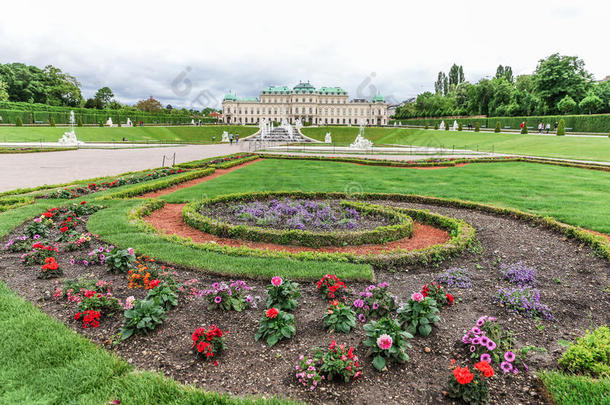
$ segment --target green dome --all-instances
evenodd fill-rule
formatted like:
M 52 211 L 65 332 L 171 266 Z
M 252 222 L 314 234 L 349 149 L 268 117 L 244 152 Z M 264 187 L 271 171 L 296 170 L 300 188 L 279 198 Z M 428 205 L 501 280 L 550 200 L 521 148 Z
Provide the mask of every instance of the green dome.
M 231 93 L 227 93 L 224 97 L 223 101 L 236 101 L 237 99 L 236 95 Z
M 264 94 L 288 94 L 292 93 L 292 91 L 289 87 L 285 86 L 270 86 L 264 89 L 263 89 L 261 93 Z
M 310 84 L 309 82 L 305 83 L 304 82 L 300 82 L 297 86 L 294 87 L 294 92 L 298 94 L 299 93 L 314 93 L 315 91 L 315 87 Z
M 380 94 L 377 94 L 372 100 L 373 103 L 377 102 L 381 102 L 383 103 L 385 102 L 385 98 Z

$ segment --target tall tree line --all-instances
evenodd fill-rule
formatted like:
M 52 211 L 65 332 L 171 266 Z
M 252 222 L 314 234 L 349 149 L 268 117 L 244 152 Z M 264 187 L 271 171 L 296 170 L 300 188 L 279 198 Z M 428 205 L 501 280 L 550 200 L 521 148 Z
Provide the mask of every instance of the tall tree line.
M 462 66 L 454 64 L 447 74 L 440 71 L 434 84 L 434 92 L 425 92 L 418 95 L 414 102 L 407 104 L 399 109 L 395 116 L 399 118 L 459 115 L 516 116 L 556 114 L 575 114 L 610 113 L 610 81 L 595 82 L 585 67 L 584 61 L 576 56 L 568 56 L 554 54 L 540 60 L 535 71 L 531 74 L 521 75 L 514 77 L 511 66 L 498 66 L 495 75 L 481 79 L 476 83 L 471 83 L 465 80 Z

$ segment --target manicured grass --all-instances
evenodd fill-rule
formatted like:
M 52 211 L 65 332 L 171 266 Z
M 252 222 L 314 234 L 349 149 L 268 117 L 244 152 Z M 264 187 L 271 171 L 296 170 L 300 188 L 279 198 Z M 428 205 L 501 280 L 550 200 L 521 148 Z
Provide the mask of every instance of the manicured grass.
M 72 331 L 60 322 L 49 317 L 17 296 L 0 281 L 0 356 L 2 363 L 0 370 L 0 404 L 106 404 L 117 399 L 122 404 L 287 404 L 291 402 L 281 400 L 243 399 L 202 391 L 189 386 L 183 386 L 154 372 L 139 372 L 126 362 L 93 345 L 89 340 Z
M 610 404 L 610 378 L 596 379 L 583 376 L 569 375 L 557 372 L 541 372 L 539 375 L 547 389 L 549 390 L 554 400 L 557 405 L 578 405 L 582 404 L 593 405 L 606 405 Z
M 517 209 L 537 214 L 551 216 L 563 222 L 610 234 L 610 220 L 608 216 L 608 202 L 610 198 L 610 173 L 590 170 L 520 162 L 470 164 L 465 166 L 426 170 L 384 167 L 363 166 L 346 163 L 266 159 L 262 161 L 193 187 L 176 191 L 160 198 L 173 203 L 186 202 L 228 193 L 237 190 L 241 192 L 256 191 L 290 191 L 295 190 L 312 191 L 378 192 L 428 195 L 447 198 L 455 198 Z
M 75 131 L 79 140 L 86 142 L 121 142 L 124 137 L 129 142 L 170 143 L 174 142 L 189 143 L 201 143 L 220 142 L 223 131 L 236 134 L 243 138 L 256 132 L 259 128 L 252 126 L 248 127 L 244 126 L 208 125 L 209 126 L 191 127 L 115 127 L 111 128 L 89 127 L 76 127 Z M 66 131 L 66 127 L 1 127 L 0 132 L 0 142 L 57 142 Z
M 610 138 L 604 137 L 566 137 L 512 134 L 500 133 L 477 133 L 470 131 L 441 131 L 418 129 L 392 128 L 380 128 L 373 127 L 365 129 L 365 137 L 377 144 L 392 144 L 450 148 L 476 150 L 489 152 L 508 153 L 535 156 L 598 161 L 610 161 Z M 320 127 L 316 128 L 303 128 L 302 132 L 308 136 L 323 141 L 326 132 L 330 132 L 334 142 L 345 144 L 352 142 L 358 134 L 358 127 Z
M 91 216 L 87 224 L 87 229 L 109 243 L 125 248 L 132 247 L 140 254 L 151 256 L 162 262 L 195 269 L 201 269 L 214 273 L 233 277 L 240 276 L 255 278 L 270 278 L 274 276 L 279 276 L 294 279 L 301 279 L 316 280 L 328 273 L 335 274 L 342 279 L 373 280 L 372 269 L 370 265 L 335 262 L 299 261 L 291 259 L 238 256 L 232 256 L 220 253 L 207 251 L 173 241 L 162 239 L 156 233 L 144 232 L 141 226 L 128 222 L 127 215 L 136 207 L 142 204 L 144 200 L 110 200 L 102 202 L 110 207 Z

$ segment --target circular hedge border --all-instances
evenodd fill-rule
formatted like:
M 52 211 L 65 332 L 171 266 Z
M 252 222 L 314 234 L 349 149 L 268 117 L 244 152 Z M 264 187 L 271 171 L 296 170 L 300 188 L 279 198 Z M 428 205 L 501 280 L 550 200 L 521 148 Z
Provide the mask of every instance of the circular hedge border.
M 262 192 L 231 194 L 187 204 L 183 210 L 183 219 L 185 223 L 194 228 L 220 237 L 231 238 L 284 245 L 291 245 L 311 247 L 316 248 L 326 246 L 349 246 L 369 244 L 382 244 L 392 241 L 413 236 L 413 221 L 411 217 L 397 209 L 390 207 L 372 204 L 366 202 L 341 200 L 340 204 L 345 207 L 350 207 L 365 215 L 379 215 L 397 223 L 366 230 L 319 232 L 303 230 L 286 230 L 265 228 L 257 226 L 241 225 L 235 225 L 203 215 L 199 211 L 205 207 L 210 207 L 218 203 L 235 202 L 248 202 L 286 197 L 313 199 L 320 199 L 321 195 L 329 197 L 323 193 L 304 193 L 282 192 L 269 193 Z

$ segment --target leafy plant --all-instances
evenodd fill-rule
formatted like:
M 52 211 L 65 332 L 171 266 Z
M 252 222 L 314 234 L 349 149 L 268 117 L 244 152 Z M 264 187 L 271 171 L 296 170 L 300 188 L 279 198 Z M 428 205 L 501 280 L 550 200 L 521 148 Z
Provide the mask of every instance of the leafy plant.
M 163 308 L 153 300 L 135 300 L 132 308 L 125 311 L 125 321 L 120 333 L 123 340 L 127 339 L 137 332 L 139 333 L 153 330 L 162 323 L 166 316 L 166 313 Z
M 587 331 L 584 336 L 579 338 L 569 346 L 567 350 L 559 360 L 559 364 L 567 370 L 574 373 L 587 374 L 599 378 L 605 378 L 610 377 L 610 329 L 607 325 L 603 325 L 592 331 Z
M 299 363 L 295 366 L 296 372 L 295 376 L 300 384 L 305 387 L 312 391 L 316 389 L 316 387 L 326 378 L 319 371 L 313 358 L 311 358 L 308 356 L 301 355 L 299 358 Z
M 325 327 L 332 333 L 336 332 L 349 333 L 356 325 L 356 314 L 351 308 L 336 300 L 330 302 L 330 304 L 327 309 L 327 313 L 324 315 L 323 320 Z
M 49 234 L 49 229 L 53 224 L 52 220 L 46 219 L 41 217 L 35 219 L 28 224 L 25 229 L 24 233 L 31 238 L 35 237 L 37 234 L 40 237 L 47 237 Z
M 224 282 L 216 282 L 212 284 L 210 289 L 206 290 L 201 290 L 196 293 L 199 296 L 204 296 L 208 303 L 208 309 L 213 309 L 234 310 L 239 312 L 245 309 L 257 307 L 257 297 L 246 294 L 253 289 L 244 280 L 231 280 L 228 284 Z
M 84 290 L 82 299 L 78 305 L 79 311 L 95 310 L 106 315 L 118 312 L 123 309 L 118 299 L 113 296 L 110 292 L 103 294 L 93 290 Z
M 408 361 L 409 357 L 406 353 L 406 349 L 411 347 L 408 339 L 414 338 L 411 334 L 402 330 L 398 321 L 385 317 L 377 321 L 371 321 L 363 326 L 367 337 L 364 341 L 364 345 L 369 347 L 368 355 L 373 355 L 373 366 L 379 371 L 387 370 L 386 366 L 388 361 L 392 361 L 400 363 L 404 363 Z
M 559 121 L 556 133 L 557 136 L 564 136 L 566 133 L 566 128 L 565 121 L 563 118 L 559 120 Z
M 271 284 L 266 287 L 268 296 L 266 302 L 267 308 L 271 308 L 274 307 L 281 310 L 290 311 L 294 310 L 297 306 L 297 298 L 300 297 L 299 285 L 296 283 L 288 280 L 284 281 L 281 277 L 272 277 Z
M 178 296 L 174 289 L 165 282 L 149 290 L 146 299 L 155 301 L 159 305 L 166 311 L 168 311 L 172 308 L 178 306 Z
M 57 258 L 58 247 L 56 246 L 45 245 L 41 243 L 35 243 L 32 247 L 31 251 L 22 255 L 21 258 L 21 262 L 25 265 L 41 265 L 46 264 L 46 258 Z
M 438 315 L 439 311 L 436 301 L 430 297 L 425 297 L 420 293 L 414 293 L 411 299 L 404 304 L 397 312 L 401 327 L 412 335 L 419 334 L 423 336 L 427 336 L 431 333 L 433 325 L 441 319 Z
M 397 309 L 396 298 L 389 292 L 389 285 L 387 282 L 383 282 L 376 285 L 369 285 L 364 291 L 360 292 L 360 298 L 354 300 L 353 305 L 355 311 L 359 313 L 358 318 L 361 322 L 365 322 L 367 317 L 379 318 L 389 314 Z
M 41 271 L 39 274 L 38 278 L 45 279 L 60 277 L 63 273 L 59 265 L 54 257 L 47 257 L 45 260 L 45 264 L 41 266 Z
M 17 116 L 15 122 L 15 126 L 20 127 L 24 126 L 23 125 L 23 122 L 21 117 Z
M 353 353 L 355 348 L 351 347 L 347 348 L 345 344 L 337 345 L 334 339 L 330 345 L 328 351 L 318 350 L 314 357 L 318 365 L 317 370 L 329 381 L 336 379 L 342 380 L 346 383 L 357 379 L 362 375 L 362 368 L 358 361 L 358 357 Z
M 266 311 L 264 317 L 260 320 L 258 332 L 255 335 L 255 340 L 265 339 L 269 346 L 273 346 L 281 340 L 285 338 L 291 338 L 296 332 L 294 319 L 294 315 L 274 308 L 271 308 Z
M 136 260 L 133 249 L 132 248 L 124 249 L 119 249 L 118 247 L 114 247 L 114 249 L 105 256 L 107 266 L 109 271 L 119 273 L 127 273 L 129 269 L 133 268 Z
M 480 132 L 480 122 L 476 121 L 478 122 L 475 122 L 474 127 L 474 132 Z

